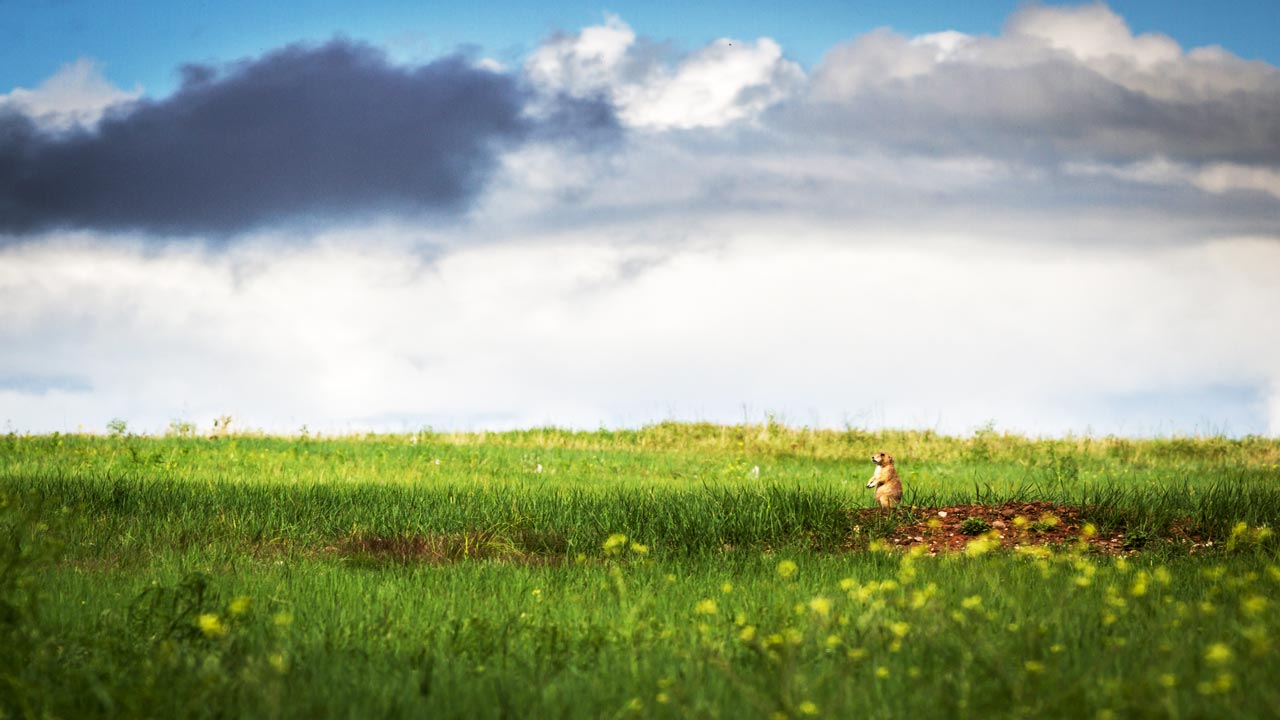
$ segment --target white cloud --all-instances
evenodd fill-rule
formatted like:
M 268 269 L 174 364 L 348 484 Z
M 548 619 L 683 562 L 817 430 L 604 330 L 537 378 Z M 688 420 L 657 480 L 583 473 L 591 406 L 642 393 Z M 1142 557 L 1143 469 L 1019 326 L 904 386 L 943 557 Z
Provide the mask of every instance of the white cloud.
M 1191 186 L 1212 194 L 1222 194 L 1240 191 L 1264 193 L 1280 200 L 1280 171 L 1266 167 L 1248 166 L 1235 163 L 1215 163 L 1200 167 L 1182 163 L 1176 163 L 1164 158 L 1155 159 L 1122 165 L 1111 165 L 1100 163 L 1071 163 L 1066 166 L 1068 172 L 1083 175 L 1104 175 L 1142 184 L 1178 186 Z
M 867 89 L 926 74 L 932 71 L 937 64 L 946 61 L 945 43 L 940 45 L 925 37 L 918 38 L 914 41 L 885 29 L 879 29 L 835 47 L 826 54 L 815 72 L 813 80 L 813 94 L 817 99 L 825 101 L 839 101 L 850 98 Z
M 103 76 L 101 65 L 91 59 L 81 58 L 60 68 L 58 72 L 33 89 L 17 88 L 0 96 L 0 109 L 9 107 L 31 117 L 47 128 L 60 131 L 78 127 L 90 127 L 98 122 L 103 113 L 111 106 L 138 99 L 142 92 L 139 86 L 128 92 L 113 85 Z
M 554 37 L 536 50 L 526 63 L 525 70 L 536 84 L 574 95 L 586 96 L 609 92 L 621 74 L 628 50 L 634 45 L 636 38 L 634 31 L 618 17 L 609 15 L 604 25 L 585 28 L 579 34 Z
M 632 29 L 616 17 L 610 16 L 604 25 L 586 28 L 577 35 L 555 37 L 532 54 L 525 67 L 530 78 L 545 90 L 581 96 L 605 95 L 616 105 L 621 119 L 632 127 L 650 129 L 714 128 L 757 117 L 761 112 L 785 98 L 803 82 L 804 74 L 797 64 L 784 58 L 780 45 L 766 37 L 746 43 L 723 38 L 670 64 L 652 47 L 640 46 Z
M 455 249 L 427 265 L 392 232 L 378 244 L 357 247 L 338 235 L 283 251 L 270 239 L 214 255 L 199 251 L 53 242 L 5 250 L 0 257 L 2 344 L 11 349 L 0 356 L 0 376 L 77 378 L 85 389 L 0 390 L 0 406 L 18 429 L 69 429 L 68 422 L 100 429 L 110 417 L 124 417 L 136 427 L 158 429 L 177 416 L 202 422 L 229 412 L 249 426 L 288 431 L 308 422 L 313 428 L 495 427 L 553 422 L 584 427 L 633 424 L 665 418 L 739 420 L 743 410 L 778 413 L 796 423 L 934 426 L 961 433 L 993 417 L 1003 426 L 1040 432 L 1196 430 L 1200 422 L 1227 424 L 1235 431 L 1280 431 L 1265 407 L 1244 418 L 1238 402 L 1204 406 L 1202 414 L 1118 413 L 1113 406 L 1132 396 L 1181 394 L 1226 385 L 1258 388 L 1260 405 L 1280 382 L 1280 333 L 1256 321 L 1280 311 L 1269 268 L 1280 262 L 1280 238 L 1227 240 L 1151 253 L 1047 247 L 1028 249 L 964 236 L 854 244 L 799 232 L 782 244 L 770 229 L 728 227 L 677 248 L 547 237 L 538 243 L 516 242 Z
M 1144 68 L 1149 68 L 1178 60 L 1181 55 L 1181 47 L 1167 36 L 1155 32 L 1134 36 L 1124 19 L 1101 3 L 1075 6 L 1057 6 L 1029 5 L 1014 14 L 1005 27 L 1005 34 L 1036 39 L 1056 49 L 1063 50 L 1084 61 L 1103 61 L 1115 58 L 1122 58 Z
M 1223 193 L 1235 190 L 1248 190 L 1266 193 L 1280 200 L 1280 171 L 1271 168 L 1246 166 L 1232 163 L 1215 163 L 1200 170 L 1196 173 L 1194 181 L 1197 186 L 1212 193 Z

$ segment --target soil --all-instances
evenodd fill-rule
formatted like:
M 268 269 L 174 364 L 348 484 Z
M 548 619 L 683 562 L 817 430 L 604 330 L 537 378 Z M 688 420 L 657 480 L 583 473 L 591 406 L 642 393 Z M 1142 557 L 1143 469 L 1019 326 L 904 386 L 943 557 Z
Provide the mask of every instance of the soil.
M 1002 548 L 1013 549 L 1020 546 L 1067 545 L 1081 542 L 1083 526 L 1089 522 L 1081 517 L 1087 508 L 1043 502 L 1014 501 L 998 505 L 969 504 L 927 508 L 913 507 L 904 509 L 911 519 L 895 528 L 885 539 L 891 546 L 906 549 L 922 544 L 932 554 L 963 551 L 968 543 L 984 533 L 980 530 L 972 534 L 962 532 L 965 521 L 971 518 L 981 518 L 996 535 Z M 1114 555 L 1131 554 L 1138 551 L 1145 543 L 1136 538 L 1126 544 L 1126 534 L 1123 528 L 1104 532 L 1100 530 L 1090 538 L 1083 538 L 1093 552 Z M 1174 526 L 1168 540 L 1185 544 L 1191 553 L 1207 545 L 1204 538 L 1196 537 L 1182 524 Z M 873 509 L 859 512 L 853 522 L 870 521 L 883 510 Z

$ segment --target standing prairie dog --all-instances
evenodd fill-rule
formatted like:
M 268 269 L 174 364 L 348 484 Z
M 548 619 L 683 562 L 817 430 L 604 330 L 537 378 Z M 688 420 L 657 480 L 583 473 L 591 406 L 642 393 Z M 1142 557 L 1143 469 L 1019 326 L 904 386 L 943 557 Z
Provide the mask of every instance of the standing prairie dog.
M 880 506 L 886 508 L 892 508 L 900 502 L 902 495 L 902 485 L 891 455 L 882 451 L 871 456 L 872 461 L 877 465 L 876 470 L 866 486 L 868 488 L 875 488 L 874 498 Z

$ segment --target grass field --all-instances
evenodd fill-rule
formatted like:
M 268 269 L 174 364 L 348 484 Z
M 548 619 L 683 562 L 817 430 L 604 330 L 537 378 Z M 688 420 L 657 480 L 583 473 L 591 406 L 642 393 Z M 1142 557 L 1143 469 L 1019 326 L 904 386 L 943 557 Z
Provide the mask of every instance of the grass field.
M 0 568 L 0 710 L 17 717 L 907 717 L 1273 717 L 1279 704 L 1280 560 L 1272 530 L 1280 516 L 1280 441 L 1260 438 L 1033 440 L 986 431 L 961 439 L 920 432 L 809 431 L 783 427 L 664 424 L 633 431 L 383 435 L 339 438 L 0 436 Z M 1088 532 L 1120 529 L 1142 549 L 1123 556 L 1100 554 L 1075 541 L 1002 552 L 978 534 L 965 552 L 935 558 L 886 548 L 881 541 L 912 512 L 869 512 L 870 452 L 893 451 L 912 507 L 1036 500 L 1080 507 Z M 1172 541 L 1176 531 L 1204 540 L 1195 546 Z

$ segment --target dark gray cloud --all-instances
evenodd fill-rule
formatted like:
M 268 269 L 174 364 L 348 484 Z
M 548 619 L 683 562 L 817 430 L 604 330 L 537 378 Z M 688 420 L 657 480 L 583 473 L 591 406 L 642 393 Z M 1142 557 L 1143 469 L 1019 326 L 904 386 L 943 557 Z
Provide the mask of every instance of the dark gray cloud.
M 184 67 L 182 88 L 164 100 L 138 102 L 111 112 L 92 130 L 56 135 L 43 132 L 31 119 L 14 113 L 0 118 L 0 232 L 19 234 L 59 227 L 223 236 L 278 222 L 382 213 L 451 213 L 463 210 L 482 188 L 503 149 L 529 139 L 568 136 L 594 143 L 617 134 L 612 108 L 602 101 L 557 99 L 540 103 L 538 113 L 526 112 L 535 98 L 514 76 L 478 68 L 458 56 L 415 67 L 393 66 L 380 51 L 364 45 L 337 40 L 320 47 L 293 46 L 225 68 Z

